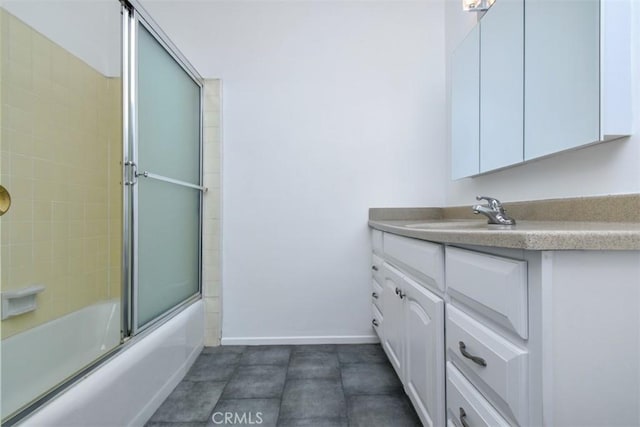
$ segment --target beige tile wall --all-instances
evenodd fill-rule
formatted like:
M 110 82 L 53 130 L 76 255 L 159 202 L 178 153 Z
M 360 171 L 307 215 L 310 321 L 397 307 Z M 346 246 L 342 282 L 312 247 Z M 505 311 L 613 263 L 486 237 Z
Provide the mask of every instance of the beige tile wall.
M 216 346 L 220 344 L 221 326 L 220 291 L 221 287 L 220 262 L 220 211 L 221 189 L 220 156 L 221 150 L 220 127 L 220 95 L 221 91 L 220 80 L 212 79 L 205 81 L 204 92 L 204 145 L 203 149 L 204 177 L 204 184 L 208 189 L 204 196 L 203 215 L 203 294 L 205 305 L 205 346 Z
M 120 297 L 120 254 L 121 188 L 120 184 L 121 134 L 121 80 L 106 77 L 5 11 L 0 9 L 1 65 L 1 103 L 0 182 L 10 191 L 13 203 L 10 211 L 1 217 L 0 256 L 1 291 L 14 290 L 34 284 L 43 284 L 46 290 L 37 296 L 38 310 L 2 321 L 1 326 L 3 339 L 101 300 Z

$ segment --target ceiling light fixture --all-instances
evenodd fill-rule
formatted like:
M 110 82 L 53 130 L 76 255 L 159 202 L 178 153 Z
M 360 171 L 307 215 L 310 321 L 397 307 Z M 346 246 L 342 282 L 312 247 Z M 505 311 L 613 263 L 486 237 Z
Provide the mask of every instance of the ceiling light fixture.
M 479 12 L 487 10 L 494 4 L 495 0 L 462 0 L 463 6 L 463 11 L 474 12 Z

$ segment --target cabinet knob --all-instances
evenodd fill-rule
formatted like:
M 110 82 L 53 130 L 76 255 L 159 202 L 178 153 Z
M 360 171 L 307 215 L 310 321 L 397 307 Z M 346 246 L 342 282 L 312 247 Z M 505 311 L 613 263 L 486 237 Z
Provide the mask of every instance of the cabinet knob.
M 486 367 L 487 365 L 486 361 L 482 358 L 473 355 L 466 351 L 466 346 L 464 342 L 460 341 L 459 344 L 459 349 L 461 354 L 466 358 L 471 360 L 475 363 L 483 367 Z
M 379 268 L 375 265 L 374 265 L 371 267 L 373 271 L 379 271 Z
M 459 410 L 459 420 L 463 427 L 469 427 L 469 425 L 466 420 L 467 415 L 466 414 L 466 413 L 462 407 L 460 407 Z
M 374 319 L 373 318 L 372 323 L 375 327 L 378 327 L 379 325 L 378 321 L 376 320 L 378 319 Z
M 378 299 L 379 298 L 377 293 L 375 291 L 374 293 L 373 291 L 372 296 L 374 299 Z

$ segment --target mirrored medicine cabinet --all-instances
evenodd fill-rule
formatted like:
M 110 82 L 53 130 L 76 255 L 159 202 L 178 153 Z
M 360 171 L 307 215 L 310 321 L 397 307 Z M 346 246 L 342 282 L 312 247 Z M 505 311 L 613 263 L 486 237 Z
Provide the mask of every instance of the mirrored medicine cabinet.
M 475 176 L 579 147 L 620 138 L 631 133 L 631 0 L 497 0 L 455 50 L 452 57 L 451 138 L 452 179 Z

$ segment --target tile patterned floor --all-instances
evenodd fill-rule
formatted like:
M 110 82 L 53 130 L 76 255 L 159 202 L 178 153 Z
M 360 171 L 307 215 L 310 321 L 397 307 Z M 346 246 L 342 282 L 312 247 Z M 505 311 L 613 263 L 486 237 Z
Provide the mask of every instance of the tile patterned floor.
M 380 346 L 373 344 L 358 345 L 245 346 L 229 346 L 205 348 L 185 377 L 147 423 L 147 427 L 180 427 L 246 425 L 270 427 L 387 427 L 422 426 L 394 371 Z

